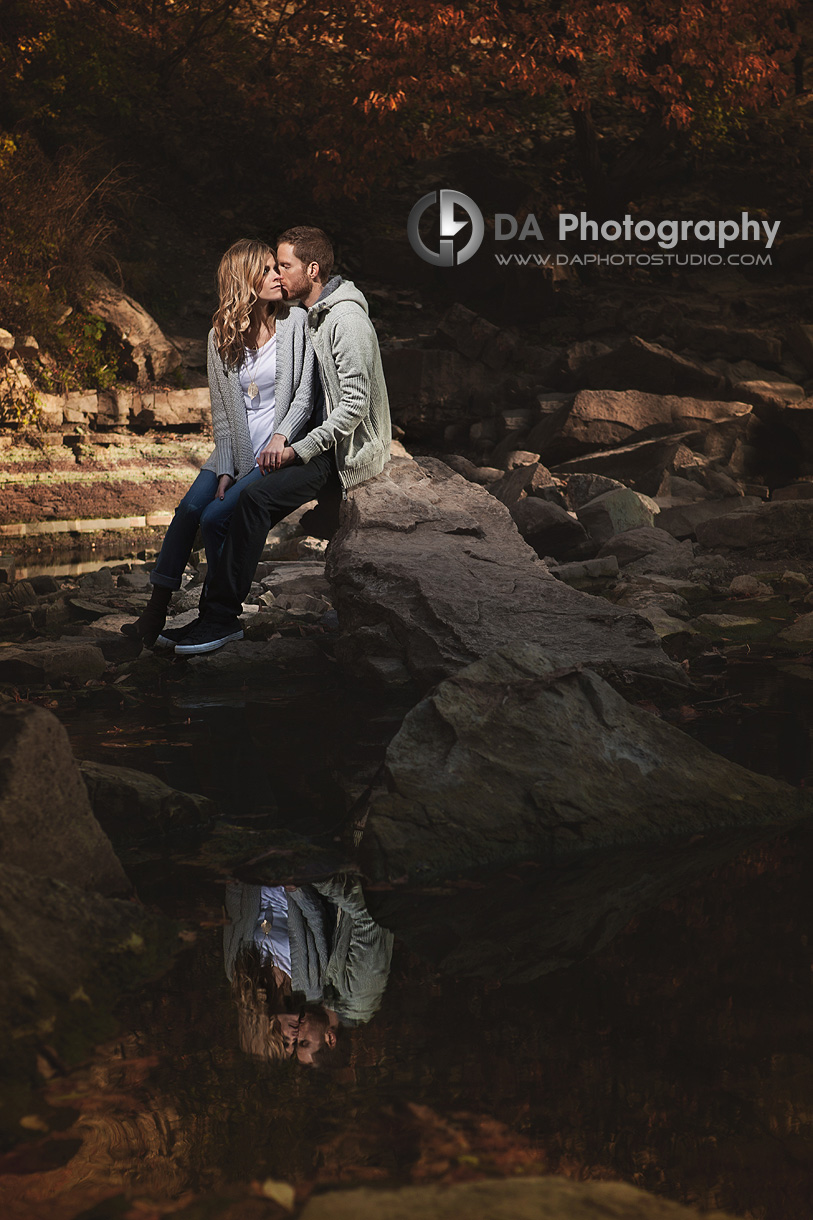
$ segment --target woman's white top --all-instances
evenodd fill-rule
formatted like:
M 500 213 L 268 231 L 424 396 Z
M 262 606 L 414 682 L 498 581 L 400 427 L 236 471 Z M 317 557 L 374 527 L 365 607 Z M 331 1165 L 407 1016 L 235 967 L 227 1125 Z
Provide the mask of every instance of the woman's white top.
M 274 434 L 276 359 L 276 348 L 277 338 L 275 333 L 260 349 L 246 348 L 244 359 L 239 368 L 239 378 L 245 404 L 255 462 Z M 249 394 L 249 387 L 256 387 L 257 393 L 253 396 Z
M 263 886 L 261 890 L 260 909 L 255 939 L 263 958 L 270 955 L 277 966 L 290 977 L 291 971 L 291 955 L 288 928 L 288 898 L 283 886 Z

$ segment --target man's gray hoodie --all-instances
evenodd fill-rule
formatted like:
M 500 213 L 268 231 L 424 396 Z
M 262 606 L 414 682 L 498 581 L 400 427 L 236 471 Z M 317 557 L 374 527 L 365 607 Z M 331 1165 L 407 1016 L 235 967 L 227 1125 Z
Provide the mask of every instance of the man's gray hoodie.
M 325 396 L 326 419 L 292 446 L 305 464 L 318 454 L 335 447 L 336 462 L 342 486 L 347 490 L 380 473 L 389 457 L 391 426 L 388 399 L 377 336 L 369 316 L 366 299 L 351 281 L 340 281 L 337 287 L 323 296 L 308 309 L 308 331 L 319 365 Z

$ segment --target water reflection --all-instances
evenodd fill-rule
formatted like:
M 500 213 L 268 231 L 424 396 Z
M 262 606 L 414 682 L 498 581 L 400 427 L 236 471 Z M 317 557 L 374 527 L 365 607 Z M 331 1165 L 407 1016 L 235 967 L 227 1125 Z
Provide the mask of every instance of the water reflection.
M 380 1006 L 390 972 L 394 935 L 377 924 L 368 912 L 359 880 L 340 874 L 330 879 L 300 886 L 254 885 L 233 881 L 226 886 L 223 944 L 225 971 L 230 982 L 237 1013 L 241 1050 L 260 1059 L 294 1059 L 310 1068 L 335 1068 L 347 1065 L 350 1045 L 344 1031 L 368 1023 Z
M 127 1002 L 125 1034 L 104 1046 L 83 1070 L 50 1078 L 37 1118 L 52 1131 L 0 1172 L 0 1213 L 30 1220 L 71 1220 L 116 1192 L 139 1203 L 93 1216 L 176 1214 L 186 1193 L 244 1192 L 267 1177 L 292 1183 L 299 1195 L 342 1184 L 450 1181 L 537 1171 L 634 1182 L 665 1197 L 766 1220 L 797 1220 L 810 1212 L 813 1084 L 810 1053 L 811 907 L 806 900 L 813 850 L 810 831 L 799 830 L 713 862 L 699 842 L 679 865 L 684 884 L 666 891 L 642 853 L 638 868 L 649 892 L 629 922 L 632 858 L 606 858 L 600 870 L 553 879 L 514 871 L 442 894 L 360 891 L 340 878 L 286 891 L 290 973 L 274 943 L 284 909 L 278 886 L 229 886 L 233 918 L 221 921 L 222 893 L 208 883 L 186 899 L 186 913 L 201 925 L 193 948 L 179 957 L 171 974 Z M 310 1071 L 295 1053 L 269 1059 L 265 1049 L 273 1019 L 288 1013 L 298 1023 L 297 1052 L 308 1006 L 332 1025 L 349 1064 L 340 1071 Z M 259 1005 L 244 1026 L 227 973 L 243 951 L 253 958 L 259 993 L 269 960 L 292 980 L 279 1005 Z M 554 933 L 581 918 L 597 935 L 563 942 L 560 959 L 568 968 L 540 973 L 540 962 L 550 962 Z M 586 907 L 588 888 L 615 874 L 619 911 Z M 305 963 L 297 975 L 294 921 L 315 902 Z M 370 919 L 385 907 L 396 942 Z M 702 854 L 714 873 L 699 878 L 694 868 Z

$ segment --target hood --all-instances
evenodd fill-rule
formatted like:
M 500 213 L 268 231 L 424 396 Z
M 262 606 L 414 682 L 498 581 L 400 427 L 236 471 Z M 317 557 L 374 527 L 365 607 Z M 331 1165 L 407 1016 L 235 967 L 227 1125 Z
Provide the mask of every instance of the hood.
M 308 312 L 311 316 L 320 314 L 337 304 L 349 301 L 359 305 L 368 316 L 369 310 L 365 297 L 352 281 L 344 280 L 337 276 L 327 284 L 323 293 L 319 300 L 309 308 Z M 334 279 L 337 283 L 337 287 L 333 288 Z

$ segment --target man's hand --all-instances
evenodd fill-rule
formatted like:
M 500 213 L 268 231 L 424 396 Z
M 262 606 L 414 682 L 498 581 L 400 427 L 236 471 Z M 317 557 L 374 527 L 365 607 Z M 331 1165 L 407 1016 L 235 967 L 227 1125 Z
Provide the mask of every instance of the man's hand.
M 281 434 L 275 434 L 267 445 L 260 453 L 257 460 L 260 470 L 265 474 L 280 468 L 283 464 L 283 455 L 287 447 L 287 438 Z
M 235 480 L 228 474 L 224 474 L 219 479 L 216 492 L 216 498 L 222 501 L 224 498 L 226 493 L 234 484 Z

